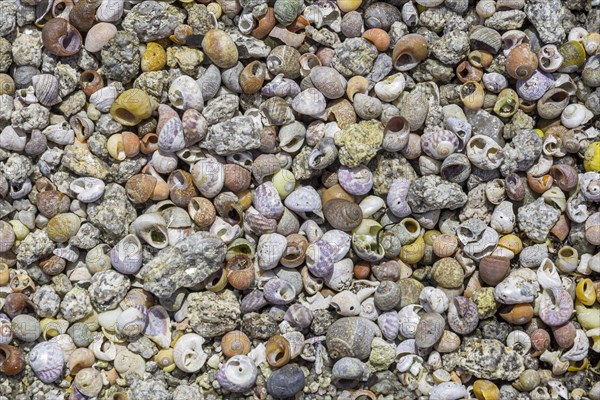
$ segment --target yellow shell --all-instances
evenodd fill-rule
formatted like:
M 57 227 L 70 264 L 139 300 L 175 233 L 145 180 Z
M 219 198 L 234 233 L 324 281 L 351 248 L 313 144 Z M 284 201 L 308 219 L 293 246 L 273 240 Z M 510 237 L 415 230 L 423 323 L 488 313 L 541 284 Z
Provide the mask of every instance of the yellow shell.
M 153 359 L 160 368 L 167 372 L 173 371 L 176 367 L 174 360 L 173 350 L 174 349 L 170 348 L 161 350 L 155 355 Z
M 362 2 L 362 0 L 337 0 L 337 4 L 340 10 L 346 13 L 349 12 L 353 11 L 357 9 L 361 6 Z
M 473 391 L 475 395 L 478 400 L 498 400 L 500 397 L 500 392 L 497 386 L 493 382 L 486 380 L 476 380 L 473 385 Z
M 587 357 L 580 361 L 569 361 L 569 366 L 567 370 L 567 371 L 572 372 L 582 371 L 587 369 L 589 365 L 589 361 Z
M 576 287 L 576 296 L 579 301 L 586 306 L 591 306 L 595 303 L 596 299 L 596 291 L 593 283 L 591 279 L 587 278 L 579 281 Z
M 543 131 L 539 129 L 534 129 L 534 130 L 543 140 L 545 137 L 545 135 Z
M 286 198 L 295 188 L 296 180 L 293 173 L 289 170 L 281 169 L 272 178 L 272 182 L 282 200 Z
M 219 19 L 221 17 L 222 13 L 222 8 L 220 5 L 220 4 L 214 2 L 207 5 L 207 10 L 209 14 L 213 14 L 214 15 L 216 19 Z
M 156 71 L 162 70 L 165 66 L 167 61 L 167 56 L 166 52 L 160 44 L 151 42 L 146 45 L 146 49 L 143 54 L 141 60 L 141 68 L 143 72 Z
M 577 320 L 581 326 L 587 330 L 595 329 L 596 328 L 600 328 L 600 303 L 595 303 L 590 307 L 586 307 L 584 304 L 577 300 L 575 304 L 575 308 L 577 317 Z
M 72 237 L 76 235 L 80 228 L 80 218 L 76 215 L 72 213 L 62 213 L 64 214 L 59 214 L 50 219 L 47 226 L 47 234 L 49 239 L 60 244 L 66 242 Z
M 564 60 L 560 67 L 559 72 L 563 72 L 567 73 L 574 72 L 578 69 L 584 64 L 586 57 L 586 52 L 584 47 L 581 42 L 574 40 L 566 42 L 559 47 L 559 53 L 563 56 Z
M 584 167 L 587 172 L 595 172 L 600 171 L 600 142 L 592 142 L 588 147 L 585 152 L 584 157 Z
M 507 235 L 503 236 L 499 239 L 498 246 L 508 249 L 516 255 L 520 253 L 523 248 L 523 244 L 520 238 L 512 233 Z
M 140 89 L 129 89 L 122 93 L 115 101 L 111 107 L 110 113 L 114 120 L 119 123 L 126 126 L 134 126 L 138 124 L 143 120 L 149 118 L 157 104 L 146 92 Z
M 412 243 L 406 246 L 402 246 L 399 257 L 402 262 L 409 264 L 415 264 L 419 262 L 424 256 L 425 252 L 425 243 L 424 238 L 420 236 Z

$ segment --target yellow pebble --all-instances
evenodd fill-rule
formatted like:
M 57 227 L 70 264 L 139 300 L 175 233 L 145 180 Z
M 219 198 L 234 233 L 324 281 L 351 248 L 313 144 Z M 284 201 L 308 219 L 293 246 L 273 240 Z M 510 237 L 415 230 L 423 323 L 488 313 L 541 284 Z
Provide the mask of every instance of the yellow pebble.
M 164 68 L 166 64 L 167 60 L 166 52 L 161 45 L 157 43 L 151 42 L 146 45 L 146 49 L 143 54 L 141 63 L 141 67 L 143 72 L 158 71 Z

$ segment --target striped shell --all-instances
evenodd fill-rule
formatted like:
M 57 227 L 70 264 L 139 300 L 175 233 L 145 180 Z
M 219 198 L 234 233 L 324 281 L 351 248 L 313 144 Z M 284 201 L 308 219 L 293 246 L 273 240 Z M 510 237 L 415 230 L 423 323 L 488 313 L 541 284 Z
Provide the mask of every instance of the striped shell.
M 59 103 L 63 100 L 60 96 L 60 87 L 58 79 L 54 75 L 48 74 L 41 74 L 39 75 L 33 76 L 32 81 L 35 90 L 35 94 L 38 100 L 42 105 L 50 107 Z
M 34 347 L 29 354 L 28 362 L 37 377 L 43 382 L 48 384 L 56 381 L 61 376 L 64 360 L 61 348 L 53 342 L 41 342 Z
M 421 137 L 421 145 L 424 152 L 431 157 L 439 160 L 443 160 L 448 156 L 456 151 L 460 144 L 458 139 L 454 133 L 448 130 L 440 130 L 440 131 L 424 133 Z

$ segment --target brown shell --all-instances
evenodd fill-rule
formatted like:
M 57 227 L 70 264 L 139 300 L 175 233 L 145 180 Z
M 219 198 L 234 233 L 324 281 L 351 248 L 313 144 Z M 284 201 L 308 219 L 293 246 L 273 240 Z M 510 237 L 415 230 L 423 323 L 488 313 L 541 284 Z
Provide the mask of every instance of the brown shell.
M 225 192 L 218 195 L 213 201 L 216 210 L 219 216 L 228 223 L 232 225 L 240 225 L 243 221 L 243 210 L 240 204 L 236 195 L 230 192 Z
M 522 325 L 526 324 L 530 322 L 533 316 L 533 308 L 531 304 L 527 303 L 520 304 L 508 305 L 504 307 L 499 310 L 499 315 L 507 322 L 514 325 Z
M 287 236 L 287 246 L 283 255 L 279 262 L 285 267 L 290 268 L 295 268 L 299 266 L 304 262 L 305 258 L 306 251 L 308 247 L 308 242 L 306 238 L 302 235 L 295 233 Z
M 2 344 L 0 347 L 0 372 L 8 376 L 13 376 L 18 374 L 24 370 L 25 366 L 25 360 L 24 355 L 21 349 L 7 344 Z
M 415 338 L 416 345 L 420 348 L 428 348 L 434 346 L 441 338 L 444 332 L 444 328 L 446 323 L 444 317 L 436 313 L 423 313 L 417 327 Z
M 195 185 L 193 183 L 193 178 L 189 172 L 182 170 L 174 170 L 169 176 L 167 183 L 169 187 L 170 195 L 171 200 L 179 207 L 187 207 L 190 200 L 198 195 Z
M 550 169 L 549 173 L 552 177 L 557 186 L 563 191 L 568 192 L 576 188 L 579 181 L 578 171 L 573 167 L 569 165 L 565 164 L 554 164 Z
M 81 87 L 84 92 L 88 97 L 100 89 L 104 87 L 104 81 L 101 75 L 97 71 L 91 70 L 84 70 L 80 75 L 79 82 Z
M 572 322 L 569 321 L 565 324 L 561 326 L 552 326 L 551 328 L 553 337 L 560 348 L 564 349 L 568 349 L 573 346 L 576 334 L 576 329 Z
M 69 22 L 77 29 L 82 32 L 87 32 L 95 24 L 96 20 L 96 8 L 99 4 L 97 0 L 79 0 L 73 7 L 69 14 Z
M 10 271 L 9 267 L 6 263 L 2 262 L 0 262 L 0 286 L 4 286 L 5 285 L 9 282 L 10 278 Z
M 56 190 L 47 190 L 37 194 L 36 205 L 40 213 L 47 218 L 51 218 L 59 214 L 64 213 L 69 211 L 70 203 L 69 197 L 62 193 Z
M 290 349 L 289 343 L 286 338 L 280 335 L 275 335 L 270 338 L 266 343 L 265 349 L 266 353 L 266 357 L 268 364 L 272 367 L 279 368 L 285 365 L 289 362 L 291 358 Z
M 550 233 L 563 242 L 568 237 L 570 230 L 570 221 L 567 216 L 563 213 L 559 218 L 555 225 L 551 228 Z
M 236 255 L 227 262 L 226 269 L 228 271 L 227 275 L 227 279 L 230 285 L 239 290 L 245 290 L 250 288 L 254 284 L 255 276 L 254 268 L 252 260 L 248 255 L 242 254 Z
M 349 79 L 347 83 L 346 92 L 348 99 L 352 102 L 354 95 L 358 93 L 367 94 L 369 89 L 369 81 L 365 78 L 361 76 L 357 75 Z
M 457 66 L 456 71 L 457 78 L 464 83 L 470 81 L 474 81 L 478 82 L 481 81 L 483 74 L 482 70 L 474 66 L 468 61 L 463 61 Z
M 545 175 L 538 177 L 532 176 L 534 175 L 527 173 L 527 179 L 530 189 L 536 193 L 542 194 L 551 188 L 554 180 L 551 175 Z
M 251 181 L 251 174 L 249 170 L 237 164 L 224 164 L 224 187 L 234 192 L 240 192 L 245 190 L 249 188 Z
M 354 202 L 353 196 L 347 193 L 339 184 L 336 184 L 331 187 L 325 190 L 322 194 L 322 204 L 324 205 L 330 201 L 334 199 L 340 199 L 352 202 Z
M 370 275 L 371 269 L 371 265 L 367 262 L 363 260 L 361 260 L 354 265 L 353 272 L 355 279 L 367 279 Z
M 129 131 L 122 132 L 123 150 L 126 157 L 130 158 L 134 157 L 138 155 L 140 151 L 140 140 L 138 136 L 134 133 Z
M 249 94 L 253 94 L 258 92 L 262 87 L 266 76 L 267 70 L 265 64 L 259 61 L 254 61 L 245 66 L 240 75 L 240 85 L 244 93 Z
M 82 46 L 82 37 L 78 30 L 63 18 L 54 18 L 45 24 L 42 30 L 42 40 L 45 47 L 54 55 L 62 57 L 75 55 L 79 52 Z
M 434 254 L 439 257 L 451 257 L 456 251 L 458 247 L 458 240 L 455 235 L 441 234 L 435 238 L 432 246 Z
M 142 306 L 146 308 L 149 308 L 155 305 L 155 301 L 153 296 L 151 293 L 140 288 L 133 288 L 128 291 L 123 300 L 119 303 L 120 307 L 124 310 L 131 307 L 137 307 Z
M 148 155 L 151 154 L 157 150 L 158 150 L 158 136 L 154 133 L 147 133 L 140 141 L 140 151 L 144 154 Z
M 493 59 L 493 55 L 487 51 L 481 50 L 472 50 L 468 56 L 468 60 L 471 64 L 473 66 L 477 68 L 486 68 L 492 63 Z
M 262 39 L 266 38 L 276 24 L 277 23 L 274 12 L 274 8 L 269 7 L 264 15 L 258 18 L 258 23 L 256 28 L 252 31 L 252 35 L 257 39 Z
M 11 293 L 6 296 L 4 307 L 3 305 L 3 312 L 7 314 L 11 319 L 18 315 L 26 313 L 30 313 L 35 311 L 35 307 L 31 300 L 30 300 L 28 296 L 22 293 Z
M 530 333 L 531 340 L 533 349 L 534 349 L 541 354 L 544 351 L 549 348 L 551 341 L 550 334 L 546 330 L 539 328 Z
M 227 333 L 222 337 L 221 342 L 222 351 L 226 357 L 231 357 L 235 355 L 246 355 L 250 352 L 251 346 L 250 340 L 246 334 L 238 330 L 234 330 Z
M 325 204 L 323 208 L 324 216 L 331 226 L 335 229 L 346 231 L 350 231 L 359 226 L 363 218 L 361 208 L 356 203 L 341 199 L 332 199 Z
M 267 154 L 275 153 L 279 151 L 278 144 L 278 135 L 276 126 L 267 126 L 259 131 L 260 141 L 260 148 L 257 150 L 262 153 L 269 153 Z
M 505 182 L 506 192 L 508 198 L 514 201 L 523 201 L 525 194 L 525 190 L 524 183 L 520 176 L 516 173 L 512 173 L 505 178 Z
M 216 211 L 211 201 L 205 198 L 201 197 L 195 197 L 190 200 L 188 207 L 188 211 L 194 222 L 201 228 L 206 229 L 210 227 L 215 220 L 216 216 Z
M 419 34 L 409 34 L 400 38 L 395 45 L 393 50 L 392 57 L 393 64 L 396 69 L 403 71 L 410 69 L 408 66 L 422 61 L 428 56 L 428 46 L 425 37 Z
M 378 28 L 371 28 L 366 31 L 362 34 L 362 38 L 364 38 L 374 44 L 378 51 L 382 52 L 386 51 L 389 47 L 390 43 L 390 39 L 389 35 L 385 30 Z
M 45 274 L 52 276 L 60 274 L 64 270 L 66 266 L 66 261 L 58 256 L 53 255 L 39 262 L 40 267 Z
M 142 204 L 149 200 L 153 194 L 155 188 L 157 184 L 157 180 L 154 176 L 147 174 L 138 174 L 131 177 L 127 182 L 125 186 L 128 198 L 135 204 Z
M 480 259 L 479 270 L 479 278 L 489 286 L 496 286 L 507 276 L 510 270 L 510 259 L 506 257 L 496 256 L 487 256 Z
M 538 59 L 535 53 L 530 48 L 529 44 L 523 43 L 513 48 L 507 56 L 505 64 L 506 72 L 515 79 L 520 80 L 525 80 L 530 78 L 536 70 L 538 66 Z

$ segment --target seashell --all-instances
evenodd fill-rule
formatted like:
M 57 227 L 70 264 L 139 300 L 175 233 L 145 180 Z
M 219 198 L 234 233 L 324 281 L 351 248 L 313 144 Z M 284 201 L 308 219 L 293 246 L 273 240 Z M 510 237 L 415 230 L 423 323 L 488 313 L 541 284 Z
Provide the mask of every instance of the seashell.
M 361 37 L 367 40 L 372 43 L 376 47 L 378 51 L 383 52 L 389 48 L 390 44 L 390 39 L 389 35 L 385 30 L 378 28 L 371 28 L 364 32 Z
M 459 80 L 464 83 L 470 81 L 474 81 L 478 82 L 481 81 L 483 75 L 483 71 L 478 68 L 474 66 L 468 61 L 463 61 L 457 66 L 456 70 L 456 74 Z
M 353 316 L 358 316 L 361 312 L 361 307 L 359 299 L 357 295 L 349 290 L 345 290 L 335 295 L 332 299 L 330 304 L 336 311 L 339 314 L 346 317 Z
M 143 239 L 148 244 L 155 248 L 160 249 L 165 248 L 168 244 L 166 222 L 162 216 L 158 213 L 146 213 L 148 214 L 143 214 L 136 218 L 130 226 L 130 231 Z
M 251 206 L 246 212 L 244 216 L 244 227 L 246 227 L 252 231 L 259 234 L 272 233 L 276 231 L 277 225 L 277 221 L 273 219 L 269 219 L 263 216 L 259 213 Z
M 284 209 L 283 204 L 280 199 L 279 194 L 272 182 L 265 182 L 258 186 L 253 193 L 253 204 L 257 211 L 268 218 L 279 218 L 282 216 Z
M 509 75 L 515 79 L 520 80 L 529 79 L 537 69 L 538 65 L 538 59 L 535 53 L 532 52 L 529 44 L 523 43 L 512 48 L 506 59 L 506 70 Z
M 475 30 L 469 35 L 470 46 L 472 50 L 483 50 L 488 52 L 492 54 L 496 54 L 500 49 L 502 45 L 502 40 L 500 34 L 496 30 L 486 27 L 482 27 Z
M 59 93 L 60 89 L 58 79 L 54 75 L 48 74 L 41 74 L 32 77 L 32 83 L 34 87 L 37 100 L 43 105 L 50 107 L 62 102 L 62 99 Z
M 204 338 L 194 333 L 188 333 L 180 337 L 175 343 L 173 356 L 175 364 L 181 371 L 188 373 L 194 373 L 200 370 L 207 360 L 208 356 L 201 347 L 204 342 Z
M 464 82 L 459 91 L 460 98 L 463 103 L 465 107 L 471 110 L 476 110 L 480 109 L 483 105 L 485 94 L 483 87 L 479 82 L 473 81 Z
M 85 396 L 94 397 L 98 395 L 102 389 L 103 385 L 102 377 L 100 372 L 93 368 L 84 368 L 77 373 L 73 382 L 75 387 L 78 392 Z
M 539 311 L 539 315 L 543 322 L 550 326 L 557 326 L 565 324 L 571 317 L 573 310 L 573 301 L 568 292 L 561 287 L 552 287 L 542 291 Z
M 234 355 L 220 367 L 217 376 L 217 380 L 222 387 L 230 392 L 241 393 L 246 391 L 253 387 L 256 381 L 258 372 L 253 360 L 249 357 L 245 355 Z
M 283 83 L 288 86 L 279 90 L 284 90 L 288 94 L 290 90 L 295 92 L 295 86 L 282 78 L 295 79 L 300 76 L 300 64 L 299 60 L 300 54 L 297 50 L 290 46 L 282 45 L 272 49 L 266 60 L 267 68 L 272 75 L 276 76 L 283 73 L 283 76 L 276 86 L 271 89 L 278 90 L 277 86 Z M 288 96 L 279 96 L 283 98 Z
M 250 340 L 247 335 L 240 331 L 230 331 L 223 336 L 221 340 L 221 347 L 225 356 L 227 357 L 231 357 L 239 355 L 246 355 L 250 352 L 251 346 Z
M 46 49 L 54 55 L 61 57 L 71 56 L 77 54 L 81 49 L 83 42 L 81 35 L 78 30 L 65 19 L 61 18 L 54 18 L 44 24 L 42 31 L 42 40 Z
M 486 68 L 492 63 L 493 59 L 493 55 L 487 51 L 481 50 L 472 50 L 468 55 L 468 60 L 470 64 L 477 68 Z
M 67 363 L 67 367 L 72 375 L 77 374 L 80 370 L 91 367 L 94 363 L 96 359 L 92 351 L 86 348 L 79 348 L 74 350 L 69 357 Z
M 294 121 L 293 113 L 291 108 L 283 98 L 277 97 L 271 97 L 260 105 L 260 110 L 263 116 L 263 123 L 266 125 L 274 125 L 278 126 L 290 124 Z
M 110 113 L 114 120 L 122 125 L 129 126 L 134 126 L 138 124 L 143 120 L 150 117 L 155 106 L 152 99 L 148 95 L 146 92 L 140 89 L 129 89 L 124 92 L 115 99 L 110 108 Z M 100 94 L 103 90 L 103 88 L 90 97 L 90 102 L 92 102 L 92 98 L 98 94 L 103 97 L 104 93 Z
M 444 330 L 445 320 L 440 314 L 434 313 L 424 313 L 421 317 L 416 328 L 415 341 L 416 345 L 420 348 L 429 348 L 436 344 L 442 337 Z
M 348 80 L 346 88 L 346 94 L 350 101 L 353 101 L 354 95 L 360 93 L 367 94 L 369 89 L 369 83 L 367 79 L 361 76 L 354 76 Z
M 504 159 L 503 149 L 491 138 L 483 135 L 474 135 L 469 141 L 466 146 L 467 156 L 473 165 L 484 170 L 490 170 L 498 168 Z
M 88 97 L 104 87 L 104 81 L 101 75 L 97 71 L 91 70 L 85 70 L 80 74 L 79 83 L 81 88 Z
M 399 331 L 399 319 L 397 311 L 388 311 L 379 315 L 377 319 L 377 323 L 381 331 L 384 338 L 388 340 L 395 340 L 398 335 Z
M 498 96 L 498 98 L 494 106 L 494 112 L 499 116 L 503 118 L 508 118 L 514 115 L 518 111 L 520 103 L 519 102 L 519 98 L 517 94 L 514 90 L 506 88 L 502 90 Z
M 73 144 L 75 136 L 73 131 L 67 121 L 63 121 L 63 122 L 51 125 L 45 128 L 42 132 L 48 141 L 61 145 L 66 145 Z
M 213 204 L 207 199 L 199 197 L 195 197 L 190 200 L 188 207 L 188 211 L 190 215 L 194 221 L 199 227 L 204 228 L 209 228 L 213 223 L 216 217 L 216 211 Z
M 443 160 L 455 151 L 456 151 L 459 146 L 459 141 L 454 133 L 448 130 L 442 130 L 440 131 L 426 133 L 421 136 L 421 147 L 426 154 L 436 159 Z
M 279 278 L 272 278 L 266 282 L 263 288 L 264 296 L 267 301 L 272 304 L 278 305 L 282 305 L 287 304 L 291 302 L 295 299 L 296 295 L 296 291 L 293 285 L 286 281 Z
M 287 245 L 287 240 L 284 236 L 277 233 L 268 234 L 262 235 L 259 239 L 257 247 L 258 267 L 264 270 L 269 270 L 275 268 L 278 264 L 286 249 Z
M 25 361 L 23 351 L 17 347 L 6 344 L 0 344 L 0 372 L 7 376 L 14 376 L 22 372 L 25 367 Z
M 26 147 L 27 137 L 25 131 L 8 125 L 4 128 L 0 134 L 0 148 L 5 150 L 19 152 L 23 151 Z
M 107 22 L 115 22 L 122 18 L 124 7 L 124 0 L 102 0 L 102 1 L 96 11 L 96 17 L 98 21 Z
M 301 90 L 297 83 L 291 79 L 285 78 L 283 74 L 279 74 L 270 82 L 264 86 L 261 90 L 262 96 L 271 97 L 279 97 L 283 98 L 288 97 L 294 97 L 299 94 Z
M 265 347 L 266 355 L 266 359 L 269 365 L 277 368 L 281 367 L 285 365 L 289 362 L 291 358 L 290 349 L 290 345 L 287 339 L 280 335 L 275 335 L 270 338 L 266 343 Z
M 390 188 L 388 192 L 387 199 L 387 204 L 392 212 L 396 217 L 401 218 L 408 216 L 411 212 L 410 207 L 406 200 L 408 193 L 410 185 L 410 181 L 406 179 L 402 178 L 397 178 L 391 183 Z
M 538 100 L 537 107 L 538 114 L 543 118 L 548 119 L 558 118 L 569 103 L 569 93 L 563 89 L 559 88 L 551 88 Z
M 345 13 L 348 13 L 355 10 L 359 8 L 362 3 L 362 0 L 337 0 L 337 5 L 340 10 Z
M 321 210 L 321 201 L 320 197 L 316 191 L 312 186 L 303 186 L 305 187 L 300 187 L 295 190 L 285 199 L 284 203 L 286 207 L 295 212 L 306 216 L 314 214 L 318 216 L 322 215 Z
M 375 84 L 374 89 L 376 94 L 379 99 L 385 102 L 391 102 L 397 99 L 403 91 L 405 87 L 406 83 L 403 73 L 399 73 L 390 76 L 383 80 Z M 385 128 L 388 129 L 389 121 Z M 396 128 L 395 131 L 399 131 Z
M 476 305 L 472 301 L 465 297 L 457 295 L 449 305 L 448 310 L 448 322 L 451 329 L 458 334 L 465 335 L 471 333 L 476 329 L 479 322 L 478 309 Z
M 321 139 L 317 145 L 312 151 L 309 156 L 307 161 L 308 165 L 311 169 L 318 170 L 324 169 L 333 163 L 337 158 L 338 154 L 337 147 L 335 146 L 333 138 L 329 137 L 325 137 Z
M 468 395 L 467 389 L 461 383 L 455 382 L 443 382 L 434 387 L 429 394 L 429 400 L 456 400 L 464 398 Z
M 338 229 L 344 231 L 350 231 L 359 226 L 362 220 L 362 211 L 358 205 L 350 201 L 339 199 L 334 199 L 327 202 L 324 207 L 323 212 L 326 219 L 332 226 L 334 229 Z
M 353 98 L 353 105 L 357 115 L 363 119 L 367 120 L 376 119 L 381 115 L 382 109 L 382 105 L 380 101 L 376 97 L 372 97 L 365 94 L 360 93 L 356 93 Z
M 194 182 L 194 183 L 202 195 L 208 198 L 213 198 L 220 192 L 224 184 L 224 174 L 223 165 L 213 158 L 205 158 L 200 160 L 192 166 L 191 172 Z
M 294 303 L 289 306 L 285 314 L 285 320 L 291 325 L 303 329 L 309 327 L 313 319 L 313 314 L 311 310 L 305 306 L 298 303 Z
M 409 34 L 400 38 L 395 44 L 392 55 L 392 59 L 394 68 L 400 71 L 407 71 L 412 69 L 427 57 L 428 53 L 428 47 L 427 42 L 424 37 L 418 34 Z
M 586 172 L 580 176 L 580 189 L 581 193 L 585 199 L 590 201 L 597 202 L 600 200 L 600 175 L 595 172 Z
M 401 299 L 401 293 L 400 288 L 395 282 L 389 281 L 383 281 L 378 287 L 374 294 L 374 298 L 375 304 L 377 308 L 383 311 L 387 311 L 391 310 L 396 307 L 399 303 Z
M 480 259 L 479 270 L 479 276 L 482 281 L 492 287 L 497 285 L 507 277 L 510 270 L 510 261 L 507 257 L 495 256 L 487 256 Z
M 198 111 L 202 111 L 204 103 L 201 87 L 194 79 L 186 75 L 182 75 L 174 80 L 169 87 L 168 95 L 170 103 L 176 108 L 182 110 L 194 109 Z M 180 120 L 177 126 L 177 131 L 183 130 L 183 127 Z M 181 146 L 178 150 L 182 148 Z M 159 134 L 160 139 L 160 131 Z
M 561 124 L 567 128 L 574 128 L 581 125 L 585 124 L 593 117 L 593 113 L 589 110 L 582 104 L 570 104 L 562 111 L 561 118 Z
M 109 112 L 113 104 L 118 96 L 118 92 L 116 88 L 112 86 L 107 86 L 99 89 L 90 96 L 89 100 L 90 104 L 94 105 L 99 111 L 104 112 Z
M 56 381 L 61 376 L 64 362 L 62 352 L 59 346 L 53 342 L 41 342 L 34 346 L 29 353 L 28 362 L 36 376 L 44 383 L 49 384 Z
M 344 317 L 339 319 L 332 324 L 327 332 L 326 339 L 327 350 L 330 357 L 335 360 L 345 357 L 354 357 L 363 360 L 368 359 L 370 352 L 370 344 L 374 337 L 381 335 L 379 329 L 375 323 L 367 319 L 359 317 Z
M 279 145 L 281 149 L 289 153 L 293 153 L 297 151 L 301 148 L 304 143 L 305 136 L 306 132 L 306 128 L 300 123 L 295 121 L 289 124 L 282 126 L 279 130 Z
M 379 311 L 376 307 L 374 303 L 374 299 L 372 297 L 365 300 L 361 303 L 361 310 L 359 316 L 368 319 L 372 321 L 377 321 L 380 312 Z
M 371 373 L 366 364 L 355 358 L 349 357 L 344 357 L 337 361 L 333 366 L 331 371 L 332 375 L 332 382 L 336 387 L 345 388 L 352 388 L 358 386 L 362 382 L 367 380 Z
M 171 340 L 170 319 L 168 314 L 162 306 L 153 306 L 148 309 L 147 314 L 148 321 L 144 330 L 144 335 L 160 346 L 162 348 L 169 348 Z
M 127 337 L 135 337 L 143 332 L 147 321 L 147 316 L 144 309 L 143 310 L 138 307 L 130 307 L 122 312 L 118 317 L 115 324 L 116 332 Z
M 308 88 L 297 95 L 293 100 L 291 105 L 294 111 L 300 114 L 307 115 L 314 117 L 319 117 L 324 113 L 326 106 L 326 100 L 323 94 L 315 88 Z
M 330 67 L 317 66 L 310 70 L 310 79 L 315 88 L 326 97 L 330 99 L 336 99 L 342 97 L 346 91 L 347 83 L 346 79 L 336 70 Z
M 373 185 L 373 173 L 365 166 L 362 165 L 354 168 L 350 168 L 342 165 L 338 171 L 338 180 L 342 188 L 351 195 L 361 196 L 367 194 L 371 189 Z
M 248 94 L 252 94 L 256 93 L 261 90 L 265 77 L 267 71 L 266 66 L 262 63 L 258 61 L 253 61 L 245 67 L 240 75 L 240 84 L 244 93 Z
M 569 40 L 568 42 L 564 43 L 559 46 L 558 51 L 563 58 L 563 61 L 560 66 L 559 72 L 569 73 L 577 71 L 584 63 L 586 58 L 585 50 L 583 45 L 580 41 L 574 40 Z

